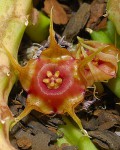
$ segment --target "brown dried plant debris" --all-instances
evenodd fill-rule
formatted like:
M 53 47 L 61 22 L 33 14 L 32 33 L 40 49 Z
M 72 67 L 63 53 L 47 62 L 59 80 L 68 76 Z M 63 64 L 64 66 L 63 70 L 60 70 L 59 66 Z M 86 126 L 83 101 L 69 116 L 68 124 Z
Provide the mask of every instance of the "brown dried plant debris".
M 57 150 L 57 146 L 49 143 L 52 143 L 50 142 L 56 140 L 57 136 L 56 133 L 54 133 L 51 131 L 46 127 L 36 120 L 32 115 L 27 115 L 29 116 L 25 117 L 21 123 L 19 123 L 12 129 L 11 134 L 12 135 L 11 142 L 14 146 L 15 147 L 19 150 L 24 149 L 29 150 L 27 149 L 36 150 Z
M 63 25 L 66 24 L 68 21 L 68 17 L 65 11 L 60 3 L 56 0 L 45 0 L 44 2 L 44 6 L 43 11 L 49 15 L 50 15 L 51 8 L 53 7 L 53 22 L 56 24 L 60 24 L 58 25 L 63 24 Z
M 120 150 L 120 137 L 116 135 L 116 134 L 112 132 L 107 130 L 103 131 L 95 130 L 97 131 L 89 131 L 88 134 L 93 138 L 93 142 L 97 145 L 98 145 L 100 149 L 111 150 Z
M 90 14 L 91 12 L 90 18 L 88 22 L 86 27 L 89 28 L 96 30 L 98 30 L 104 28 L 106 26 L 107 18 L 104 17 L 104 16 L 106 12 L 106 4 L 105 0 L 95 0 L 91 3 L 91 7 Z
M 75 36 L 77 36 L 77 35 L 85 26 L 89 18 L 90 14 L 90 4 L 84 3 L 83 3 L 78 10 L 70 19 L 63 33 L 63 36 L 65 36 L 66 40 L 70 42 L 72 41 Z
M 23 136 L 19 138 L 18 138 L 16 142 L 19 148 L 24 149 L 29 149 L 32 145 L 31 141 L 28 137 L 24 136 Z
M 97 110 L 94 112 L 94 116 L 92 116 L 92 118 L 88 121 L 84 120 L 82 121 L 83 123 L 84 128 L 87 130 L 102 130 L 100 131 L 108 130 L 114 127 L 118 128 L 116 127 L 119 127 L 120 129 L 120 118 L 119 113 L 118 115 L 116 110 L 116 112 L 111 110 Z
M 83 126 L 88 132 L 88 133 L 92 138 L 92 139 L 96 146 L 97 146 L 101 149 L 108 150 L 120 150 L 120 137 L 115 133 L 114 133 L 116 129 L 120 129 L 120 116 L 118 111 L 116 110 L 106 110 L 98 109 L 94 111 L 93 115 L 89 121 L 83 120 L 82 119 Z
M 31 21 L 33 25 L 37 24 L 39 16 L 39 11 L 37 9 L 33 8 L 31 12 L 30 19 L 31 17 Z
M 97 120 L 99 127 L 98 125 L 98 130 L 105 130 L 109 129 L 113 127 L 119 126 L 120 128 L 120 118 L 119 113 L 118 115 L 116 110 L 116 112 L 111 110 L 96 110 L 100 112 L 97 114 L 97 112 L 93 113 L 98 115 L 95 115 L 99 117 L 97 119 L 96 122 Z

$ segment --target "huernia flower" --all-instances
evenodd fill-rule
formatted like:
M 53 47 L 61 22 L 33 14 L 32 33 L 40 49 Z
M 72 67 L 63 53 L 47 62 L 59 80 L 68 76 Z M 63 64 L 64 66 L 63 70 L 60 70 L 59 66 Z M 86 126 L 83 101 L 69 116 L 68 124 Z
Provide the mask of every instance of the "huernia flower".
M 89 86 L 93 85 L 94 82 L 102 82 L 107 81 L 112 78 L 114 78 L 116 77 L 116 73 L 118 69 L 118 68 L 119 50 L 114 46 L 112 45 L 100 43 L 96 41 L 83 41 L 82 39 L 78 38 L 80 42 L 80 46 L 81 52 L 80 57 L 81 55 L 81 60 L 89 56 L 90 55 L 95 54 L 95 52 L 97 52 L 94 58 L 90 61 L 83 67 L 82 74 L 84 74 L 85 79 L 86 77 L 87 86 Z M 98 50 L 100 50 L 99 52 L 98 54 Z
M 73 53 L 64 48 L 60 47 L 57 43 L 55 39 L 55 33 L 53 29 L 52 17 L 51 16 L 50 31 L 50 43 L 49 47 L 42 51 L 39 58 L 29 60 L 26 66 L 20 66 L 17 61 L 13 58 L 6 48 L 6 52 L 10 59 L 11 63 L 13 67 L 18 73 L 18 77 L 20 81 L 23 88 L 28 94 L 26 102 L 26 106 L 24 110 L 15 120 L 12 126 L 28 114 L 32 109 L 36 110 L 45 114 L 53 114 L 51 113 L 61 114 L 68 113 L 78 125 L 83 132 L 85 133 L 81 124 L 80 119 L 76 115 L 74 111 L 75 107 L 83 101 L 84 99 L 86 88 L 91 85 L 95 82 L 100 81 L 107 80 L 115 76 L 117 71 L 117 61 L 115 56 L 117 55 L 116 49 L 108 45 L 101 44 L 82 40 L 78 45 L 78 49 Z M 99 65 L 99 61 L 103 63 Z M 104 57 L 101 56 L 105 53 Z M 112 63 L 110 60 L 108 59 L 112 59 Z

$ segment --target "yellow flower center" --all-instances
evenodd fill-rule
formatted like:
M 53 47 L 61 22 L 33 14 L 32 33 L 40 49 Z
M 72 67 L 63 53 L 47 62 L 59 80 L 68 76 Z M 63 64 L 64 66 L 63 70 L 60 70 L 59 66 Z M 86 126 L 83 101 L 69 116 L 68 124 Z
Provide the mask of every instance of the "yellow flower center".
M 51 71 L 47 71 L 46 75 L 47 77 L 43 79 L 43 83 L 45 83 L 49 89 L 55 89 L 59 88 L 59 87 L 62 83 L 62 78 L 60 78 L 60 73 L 61 72 L 57 71 L 53 74 Z

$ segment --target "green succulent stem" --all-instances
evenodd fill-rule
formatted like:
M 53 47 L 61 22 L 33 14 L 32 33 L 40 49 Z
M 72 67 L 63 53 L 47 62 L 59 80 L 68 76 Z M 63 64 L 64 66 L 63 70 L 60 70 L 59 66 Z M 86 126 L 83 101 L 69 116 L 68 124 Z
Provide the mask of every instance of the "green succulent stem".
M 33 16 L 31 20 L 33 20 L 33 21 L 31 21 L 27 27 L 26 30 L 27 35 L 29 36 L 32 41 L 37 42 L 38 42 L 38 43 L 43 41 L 47 38 L 49 34 L 49 30 L 50 20 L 45 14 L 40 11 L 39 11 L 34 8 L 32 12 L 34 13 L 32 14 L 36 13 L 37 17 L 36 21 L 34 21 L 34 19 L 35 20 L 33 15 L 31 16 Z
M 23 35 L 25 30 L 28 23 L 28 15 L 31 10 L 32 2 L 32 0 L 25 0 L 27 1 L 21 0 L 6 0 L 0 0 L 0 47 L 0 150 L 14 150 L 15 148 L 10 144 L 9 139 L 9 128 L 11 123 L 14 119 L 10 110 L 7 104 L 8 102 L 8 97 L 14 83 L 16 79 L 16 77 L 12 68 L 11 67 L 8 56 L 7 56 L 5 52 L 5 48 L 9 50 L 12 55 L 17 59 L 17 55 L 19 46 Z
M 63 138 L 60 138 L 57 142 L 58 145 L 60 146 L 65 143 L 69 144 L 67 145 L 72 145 L 77 146 L 79 150 L 97 150 L 97 149 L 92 142 L 91 143 L 90 137 L 83 135 L 79 128 L 78 128 L 72 124 L 68 118 L 64 117 L 63 118 L 63 119 L 66 124 L 64 125 L 60 125 L 59 127 L 58 134 L 64 133 L 64 134 Z
M 96 41 L 98 41 L 104 43 L 112 43 L 111 39 L 110 39 L 106 33 L 102 30 L 97 30 L 99 31 L 92 31 L 91 34 L 91 38 L 95 40 Z M 101 39 L 101 37 L 102 37 L 102 38 Z

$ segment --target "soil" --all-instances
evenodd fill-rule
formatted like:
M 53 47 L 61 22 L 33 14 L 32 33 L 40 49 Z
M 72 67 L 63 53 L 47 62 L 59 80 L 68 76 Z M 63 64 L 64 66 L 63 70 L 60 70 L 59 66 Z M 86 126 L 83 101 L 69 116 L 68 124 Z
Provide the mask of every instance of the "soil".
M 120 100 L 104 85 L 103 84 L 105 91 L 99 96 L 99 100 L 96 100 L 86 106 L 85 102 L 90 102 L 89 99 L 93 99 L 91 95 L 88 97 L 86 92 L 86 98 L 84 103 L 79 106 L 76 111 L 82 122 L 84 129 L 86 129 L 91 137 L 91 139 L 96 146 L 97 146 L 99 150 L 120 150 L 120 134 L 119 130 L 120 126 L 120 106 L 116 103 Z M 61 15 L 60 12 L 64 13 L 65 20 L 60 24 L 55 21 L 59 18 L 52 20 L 57 24 L 54 24 L 55 30 L 61 36 L 65 36 L 65 41 L 61 41 L 61 46 L 62 44 L 69 48 L 71 42 L 76 42 L 78 36 L 89 39 L 90 37 L 88 33 L 86 32 L 85 27 L 90 28 L 96 30 L 103 28 L 105 28 L 106 24 L 107 18 L 103 16 L 105 14 L 106 2 L 105 0 L 86 0 L 82 2 L 75 0 L 71 0 L 71 2 L 68 0 L 58 0 L 56 5 L 55 0 L 54 0 L 55 6 L 60 9 L 59 15 Z M 59 147 L 55 144 L 57 139 L 61 137 L 57 135 L 57 131 L 58 125 L 63 124 L 62 117 L 57 115 L 49 116 L 33 111 L 16 125 L 11 131 L 10 136 L 11 142 L 16 149 L 21 150 L 77 150 L 76 146 L 63 145 Z M 26 94 L 23 90 L 19 82 L 14 85 L 14 87 L 9 98 L 10 102 L 9 106 L 15 116 L 17 116 L 24 110 L 26 98 Z M 46 5 L 44 6 L 44 1 L 40 0 L 34 0 L 34 7 L 43 11 L 49 15 L 49 12 Z M 21 45 L 20 50 L 26 47 L 28 48 L 31 42 L 25 34 Z M 20 51 L 20 58 L 27 57 L 25 53 L 21 55 Z M 48 46 L 48 44 L 43 44 L 44 48 Z M 48 6 L 50 1 L 45 0 Z M 58 43 L 60 37 L 57 35 Z M 47 43 L 46 41 L 43 43 Z

